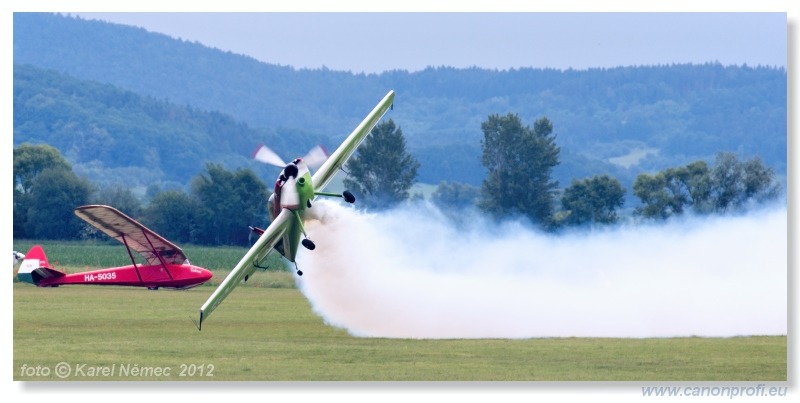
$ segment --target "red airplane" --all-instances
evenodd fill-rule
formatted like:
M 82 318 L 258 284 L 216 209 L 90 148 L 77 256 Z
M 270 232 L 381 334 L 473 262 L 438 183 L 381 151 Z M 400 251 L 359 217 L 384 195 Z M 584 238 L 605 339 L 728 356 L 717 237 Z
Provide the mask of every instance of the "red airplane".
M 75 214 L 88 223 L 126 246 L 133 265 L 70 274 L 51 268 L 43 249 L 38 245 L 33 246 L 26 255 L 18 270 L 18 278 L 22 281 L 41 287 L 56 287 L 60 285 L 79 284 L 128 286 L 146 287 L 152 290 L 161 288 L 187 289 L 204 283 L 212 277 L 212 273 L 205 269 L 191 264 L 181 249 L 177 246 L 113 207 L 102 205 L 89 205 L 76 208 Z M 145 259 L 146 264 L 137 263 L 132 251 L 136 252 Z

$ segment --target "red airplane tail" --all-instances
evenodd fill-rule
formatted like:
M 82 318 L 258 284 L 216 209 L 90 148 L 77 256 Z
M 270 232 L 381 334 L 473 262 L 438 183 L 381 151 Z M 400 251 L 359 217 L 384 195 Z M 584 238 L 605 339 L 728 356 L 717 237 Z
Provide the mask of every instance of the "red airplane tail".
M 20 281 L 30 283 L 38 286 L 42 279 L 62 277 L 66 273 L 51 268 L 48 262 L 43 247 L 36 245 L 29 250 L 19 268 L 17 275 Z

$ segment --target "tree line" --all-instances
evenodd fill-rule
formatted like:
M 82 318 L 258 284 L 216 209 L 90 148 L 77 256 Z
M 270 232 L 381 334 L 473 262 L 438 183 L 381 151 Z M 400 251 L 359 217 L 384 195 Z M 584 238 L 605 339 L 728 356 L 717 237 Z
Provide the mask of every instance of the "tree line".
M 82 239 L 98 237 L 97 233 L 83 223 L 73 212 L 76 207 L 88 204 L 105 204 L 113 206 L 172 241 L 205 245 L 247 245 L 250 225 L 264 225 L 266 218 L 266 199 L 268 195 L 266 185 L 249 169 L 228 170 L 218 164 L 208 163 L 203 171 L 191 179 L 188 193 L 178 189 L 148 189 L 149 200 L 145 205 L 128 187 L 114 186 L 100 188 L 74 173 L 71 166 L 56 149 L 48 145 L 23 144 L 14 149 L 13 171 L 15 180 L 14 197 L 14 237 L 37 239 Z
M 68 161 L 52 146 L 25 144 L 14 149 L 14 238 L 57 239 L 91 238 L 97 236 L 72 213 L 75 207 L 86 204 L 106 204 L 114 206 L 167 238 L 178 242 L 205 245 L 246 245 L 250 236 L 248 225 L 267 225 L 266 200 L 270 190 L 251 169 L 228 170 L 219 164 L 207 163 L 204 170 L 191 179 L 188 190 L 149 188 L 145 204 L 128 188 L 117 186 L 100 188 L 74 173 Z M 488 171 L 481 187 L 455 182 L 441 182 L 432 196 L 432 201 L 445 209 L 475 207 L 497 219 L 519 216 L 548 231 L 571 226 L 614 224 L 618 222 L 626 190 L 617 179 L 605 174 L 574 180 L 563 190 L 552 176 L 553 168 L 560 163 L 553 123 L 546 117 L 536 119 L 532 127 L 524 125 L 518 114 L 491 115 L 482 124 L 482 164 Z M 720 152 L 711 167 L 704 160 L 654 173 L 641 173 L 634 182 L 633 192 L 642 204 L 633 210 L 633 217 L 651 220 L 663 220 L 689 212 L 704 214 L 737 212 L 780 197 L 781 189 L 773 171 L 757 157 L 741 161 L 734 153 Z M 416 197 L 409 192 L 416 179 L 419 162 L 407 151 L 402 129 L 390 119 L 377 125 L 347 165 L 345 183 L 361 200 L 360 206 L 372 209 L 385 209 Z
M 535 120 L 532 128 L 524 125 L 517 114 L 510 113 L 504 116 L 492 115 L 481 125 L 484 137 L 481 143 L 483 154 L 482 162 L 488 173 L 479 189 L 463 184 L 442 182 L 432 197 L 439 203 L 452 206 L 464 206 L 475 204 L 483 211 L 498 217 L 521 216 L 549 231 L 568 226 L 615 224 L 619 219 L 619 210 L 623 207 L 626 190 L 619 181 L 605 173 L 582 179 L 575 179 L 563 190 L 552 178 L 553 168 L 559 164 L 560 149 L 557 145 L 552 123 L 545 117 Z M 747 160 L 741 160 L 733 152 L 718 152 L 713 167 L 701 160 L 679 167 L 665 169 L 655 174 L 644 173 L 637 175 L 632 191 L 642 204 L 633 210 L 633 216 L 642 219 L 662 220 L 688 212 L 704 214 L 740 212 L 759 204 L 776 199 L 781 195 L 781 186 L 773 171 L 757 156 Z

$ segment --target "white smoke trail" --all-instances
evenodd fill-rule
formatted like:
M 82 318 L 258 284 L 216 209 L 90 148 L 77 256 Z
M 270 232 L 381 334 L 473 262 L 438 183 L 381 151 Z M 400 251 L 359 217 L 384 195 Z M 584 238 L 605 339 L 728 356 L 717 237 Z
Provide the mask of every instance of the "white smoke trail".
M 454 225 L 433 207 L 409 208 L 369 215 L 337 204 L 320 202 L 314 208 L 319 219 L 306 224 L 309 235 L 317 245 L 316 251 L 300 252 L 298 263 L 305 273 L 297 282 L 315 310 L 329 324 L 347 329 L 352 335 L 370 337 L 437 338 L 623 337 L 782 335 L 787 334 L 787 216 L 785 207 L 740 217 L 692 219 L 655 226 L 634 226 L 570 235 L 546 235 L 513 223 L 499 225 L 478 218 L 465 227 Z

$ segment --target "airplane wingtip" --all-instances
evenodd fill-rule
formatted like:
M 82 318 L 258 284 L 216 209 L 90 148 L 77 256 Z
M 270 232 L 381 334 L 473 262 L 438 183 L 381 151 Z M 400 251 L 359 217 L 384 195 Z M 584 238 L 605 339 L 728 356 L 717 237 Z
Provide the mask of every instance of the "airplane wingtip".
M 198 329 L 198 331 L 201 331 L 202 324 L 203 318 L 203 313 L 201 309 L 200 314 L 199 321 L 195 321 L 192 317 L 192 321 Z

